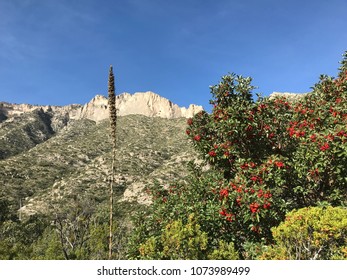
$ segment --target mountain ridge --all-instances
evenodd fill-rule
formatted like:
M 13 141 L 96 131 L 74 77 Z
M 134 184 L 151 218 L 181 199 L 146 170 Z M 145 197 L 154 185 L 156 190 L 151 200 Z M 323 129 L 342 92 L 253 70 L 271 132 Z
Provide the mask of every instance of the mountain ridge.
M 127 115 L 136 114 L 152 117 L 173 118 L 189 118 L 203 110 L 202 106 L 191 104 L 187 107 L 180 107 L 169 100 L 151 91 L 145 92 L 136 92 L 132 94 L 126 92 L 116 96 L 116 102 L 119 116 L 123 116 Z M 45 112 L 50 112 L 64 116 L 69 119 L 79 119 L 86 118 L 97 122 L 102 120 L 108 118 L 108 110 L 107 97 L 99 94 L 83 105 L 79 104 L 72 104 L 63 106 L 47 105 L 18 104 L 5 102 L 0 102 L 0 123 L 3 122 L 12 117 L 20 115 L 24 113 L 31 112 L 37 109 L 41 109 Z

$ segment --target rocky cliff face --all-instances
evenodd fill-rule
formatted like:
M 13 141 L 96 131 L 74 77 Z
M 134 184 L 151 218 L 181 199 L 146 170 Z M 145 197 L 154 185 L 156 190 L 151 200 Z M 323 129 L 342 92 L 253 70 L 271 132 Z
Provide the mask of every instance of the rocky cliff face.
M 150 92 L 138 92 L 134 94 L 124 93 L 116 96 L 116 103 L 119 116 L 122 116 L 136 114 L 144 115 L 150 117 L 156 117 L 169 118 L 169 119 L 182 117 L 187 118 L 191 117 L 195 114 L 203 109 L 201 106 L 191 105 L 187 108 L 178 106 L 167 99 L 162 97 L 159 95 L 149 91 Z M 98 121 L 108 118 L 107 102 L 107 98 L 101 95 L 98 95 L 82 107 L 77 115 L 77 118 L 85 118 Z
M 167 99 L 159 95 L 149 91 L 150 92 L 138 92 L 134 94 L 124 93 L 116 96 L 116 101 L 119 115 L 122 116 L 136 114 L 144 115 L 149 117 L 176 118 L 182 117 L 187 118 L 191 117 L 203 109 L 201 106 L 191 105 L 187 108 L 178 106 Z M 0 102 L 0 122 L 3 120 L 42 108 L 46 112 L 50 112 L 61 122 L 72 119 L 73 120 L 86 118 L 97 122 L 102 120 L 108 118 L 107 99 L 105 96 L 100 95 L 96 95 L 91 101 L 83 106 L 76 104 L 65 106 L 40 106 L 25 104 L 12 104 L 4 102 Z
M 298 99 L 301 98 L 307 94 L 305 93 L 297 93 L 281 92 L 272 92 L 274 93 L 270 94 L 269 98 L 271 99 L 279 97 L 285 97 L 290 100 Z

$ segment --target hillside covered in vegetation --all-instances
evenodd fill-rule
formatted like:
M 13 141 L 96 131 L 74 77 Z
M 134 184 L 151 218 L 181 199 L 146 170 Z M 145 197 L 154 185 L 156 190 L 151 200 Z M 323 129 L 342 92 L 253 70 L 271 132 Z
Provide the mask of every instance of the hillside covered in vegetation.
M 116 175 L 112 249 L 114 259 L 347 259 L 347 52 L 341 63 L 337 77 L 322 76 L 309 93 L 297 99 L 279 95 L 254 100 L 252 79 L 234 74 L 223 76 L 219 84 L 211 87 L 213 109 L 211 113 L 201 111 L 189 120 L 153 118 L 137 115 L 119 117 L 117 132 Z M 108 207 L 107 203 L 112 153 L 108 119 L 97 123 L 88 119 L 73 120 L 57 131 L 51 130 L 43 111 L 34 111 L 17 118 L 18 125 L 7 121 L 1 136 L 0 185 L 0 259 L 106 259 L 108 251 Z

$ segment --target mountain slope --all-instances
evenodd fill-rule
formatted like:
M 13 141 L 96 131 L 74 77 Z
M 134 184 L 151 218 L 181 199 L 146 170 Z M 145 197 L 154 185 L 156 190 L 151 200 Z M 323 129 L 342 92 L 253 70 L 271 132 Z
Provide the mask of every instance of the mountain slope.
M 33 148 L 11 157 L 0 161 L 0 195 L 7 197 L 12 211 L 17 211 L 21 204 L 23 213 L 32 213 L 38 211 L 45 212 L 54 201 L 73 199 L 75 197 L 87 196 L 99 201 L 106 199 L 108 192 L 108 180 L 111 163 L 111 143 L 109 137 L 109 121 L 105 120 L 97 123 L 87 119 L 73 120 L 57 134 L 46 141 L 38 144 Z M 147 183 L 151 183 L 155 180 L 166 182 L 170 180 L 183 178 L 185 174 L 185 164 L 192 159 L 193 150 L 186 137 L 185 133 L 186 120 L 183 118 L 175 119 L 153 118 L 137 115 L 119 117 L 117 161 L 117 175 L 118 185 L 115 190 L 123 199 L 136 201 L 142 203 L 147 203 L 143 189 Z
M 36 110 L 17 116 L 15 116 L 0 124 L 0 159 L 3 159 L 30 149 L 38 144 L 43 142 L 50 138 L 54 133 L 53 129 L 51 125 L 51 120 L 52 116 L 46 113 L 41 109 L 36 109 Z

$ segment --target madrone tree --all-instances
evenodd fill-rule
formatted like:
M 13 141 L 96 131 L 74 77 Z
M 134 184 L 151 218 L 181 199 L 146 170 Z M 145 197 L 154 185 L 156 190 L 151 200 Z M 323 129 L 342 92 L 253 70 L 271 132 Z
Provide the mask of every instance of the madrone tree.
M 211 258 L 232 256 L 234 247 L 241 259 L 253 259 L 259 257 L 263 246 L 269 246 L 276 241 L 281 248 L 290 249 L 281 245 L 288 240 L 281 239 L 271 230 L 285 221 L 287 213 L 294 210 L 313 207 L 346 207 L 347 203 L 347 102 L 347 53 L 345 53 L 337 78 L 322 75 L 319 82 L 314 86 L 311 93 L 290 98 L 283 96 L 275 96 L 253 100 L 251 78 L 233 74 L 223 76 L 220 82 L 211 88 L 213 112 L 200 112 L 187 121 L 186 133 L 199 154 L 209 168 L 192 168 L 192 175 L 184 183 L 175 183 L 170 186 L 156 186 L 149 189 L 153 202 L 145 213 L 140 213 L 135 222 L 135 228 L 129 252 L 130 257 L 135 259 L 166 258 L 174 258 L 177 256 L 165 254 L 170 247 L 166 240 L 166 230 L 173 236 L 178 237 L 176 248 L 183 248 L 182 252 L 189 252 L 189 249 L 201 249 L 195 256 L 179 254 L 179 258 Z M 300 258 L 340 258 L 345 246 L 338 238 L 336 247 L 341 251 L 324 254 L 323 247 L 326 243 L 311 251 L 313 255 L 301 255 Z M 200 247 L 186 240 L 185 236 L 181 232 L 192 230 L 192 223 L 198 228 L 204 242 Z M 325 214 L 332 220 L 333 212 Z M 194 221 L 189 221 L 190 215 L 194 215 Z M 291 252 L 286 252 L 286 256 L 291 256 Z M 313 224 L 320 221 L 309 221 Z M 299 237 L 304 232 L 298 232 Z

